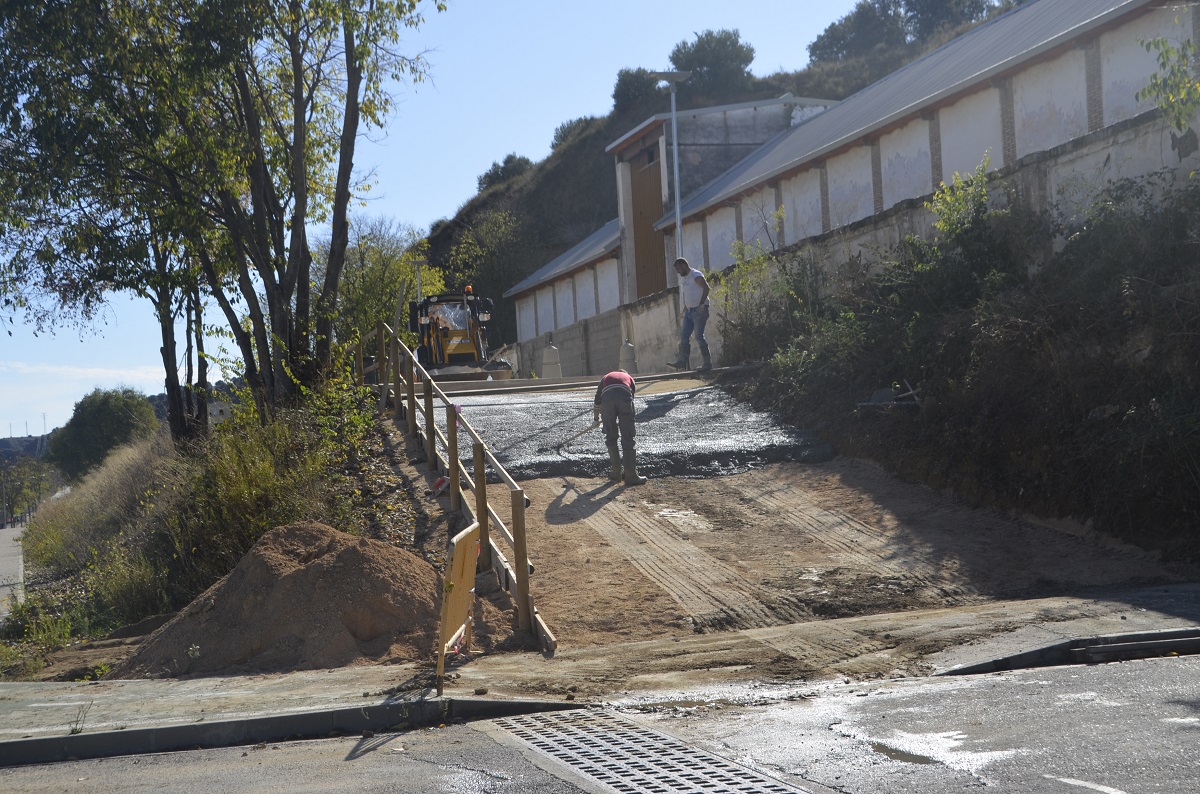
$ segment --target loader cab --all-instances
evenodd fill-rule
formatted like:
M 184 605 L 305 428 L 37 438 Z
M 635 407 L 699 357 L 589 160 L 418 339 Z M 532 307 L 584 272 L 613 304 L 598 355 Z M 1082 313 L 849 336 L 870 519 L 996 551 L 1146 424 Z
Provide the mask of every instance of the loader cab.
M 469 285 L 463 291 L 429 296 L 418 302 L 410 302 L 409 330 L 418 336 L 419 343 L 416 352 L 419 363 L 429 371 L 447 367 L 482 367 L 489 360 L 485 326 L 491 319 L 493 304 L 490 299 L 477 298 Z

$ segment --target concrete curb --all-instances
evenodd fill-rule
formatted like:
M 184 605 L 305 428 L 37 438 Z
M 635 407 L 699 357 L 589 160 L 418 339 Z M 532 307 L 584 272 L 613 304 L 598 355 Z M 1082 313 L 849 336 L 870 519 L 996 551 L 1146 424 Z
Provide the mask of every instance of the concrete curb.
M 1173 654 L 1194 654 L 1200 652 L 1200 626 L 1187 628 L 1104 635 L 1073 639 L 1025 652 L 966 666 L 956 667 L 936 673 L 935 676 L 973 675 L 1050 666 L 1097 663 L 1163 656 Z
M 199 722 L 183 725 L 88 733 L 0 742 L 0 767 L 150 753 L 223 747 L 289 740 L 320 738 L 358 733 L 396 731 L 451 722 L 498 718 L 533 713 L 581 708 L 581 704 L 552 701 L 500 700 L 436 698 L 410 701 L 384 702 L 376 705 L 225 721 Z

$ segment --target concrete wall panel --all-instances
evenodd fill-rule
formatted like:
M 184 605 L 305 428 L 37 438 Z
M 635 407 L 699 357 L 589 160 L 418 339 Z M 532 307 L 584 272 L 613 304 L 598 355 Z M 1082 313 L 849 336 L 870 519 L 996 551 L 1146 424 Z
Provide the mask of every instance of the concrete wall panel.
M 721 270 L 733 263 L 733 257 L 731 251 L 733 243 L 737 240 L 736 224 L 736 211 L 730 207 L 724 207 L 709 215 L 707 220 L 709 255 L 709 265 L 711 270 Z
M 575 301 L 574 286 L 574 277 L 567 277 L 554 283 L 555 295 L 555 323 L 554 328 L 562 328 L 575 322 L 576 318 L 574 305 Z
M 1070 51 L 1048 63 L 1018 73 L 1013 79 L 1017 155 L 1018 159 L 1030 153 L 1044 151 L 1086 134 L 1088 130 L 1085 54 L 1080 48 Z
M 822 234 L 822 218 L 820 184 L 820 173 L 818 169 L 809 169 L 782 183 L 785 210 L 784 225 L 784 236 L 787 241 L 795 241 Z
M 929 141 L 929 122 L 919 118 L 900 129 L 884 135 L 879 142 L 881 152 L 883 204 L 884 209 L 890 208 L 900 201 L 933 193 Z
M 773 187 L 768 187 L 745 198 L 742 203 L 742 238 L 751 248 L 758 242 L 764 251 L 772 251 L 777 247 L 780 235 L 775 216 L 775 191 Z
M 597 316 L 587 321 L 588 339 L 588 357 L 591 371 L 583 374 L 598 376 L 617 369 L 619 365 L 620 348 L 624 342 L 622 331 L 622 312 L 615 310 Z
M 593 316 L 597 313 L 596 300 L 596 279 L 595 266 L 588 268 L 574 276 L 575 292 L 575 302 L 577 319 L 584 319 Z
M 596 265 L 598 288 L 597 299 L 599 312 L 602 313 L 617 308 L 621 302 L 621 297 L 619 285 L 619 273 L 620 265 L 616 259 L 608 259 L 600 262 Z
M 705 230 L 705 224 L 698 221 L 685 222 L 683 226 L 683 254 L 693 266 L 702 270 L 708 266 L 704 255 L 705 242 L 704 238 Z M 667 264 L 669 268 L 676 257 L 673 240 L 670 252 L 666 259 Z M 667 284 L 671 283 L 671 278 L 668 274 Z
M 1149 78 L 1158 68 L 1155 54 L 1146 51 L 1140 42 L 1163 36 L 1174 43 L 1190 36 L 1189 12 L 1179 13 L 1182 9 L 1154 11 L 1100 37 L 1102 88 L 1105 126 L 1132 118 L 1155 107 L 1150 100 L 1138 101 L 1135 94 L 1149 83 Z
M 535 301 L 533 295 L 524 295 L 517 299 L 515 307 L 517 323 L 517 340 L 523 342 L 538 336 L 535 308 Z
M 874 205 L 871 149 L 867 146 L 856 146 L 829 160 L 827 165 L 829 186 L 829 213 L 831 225 L 834 229 L 854 222 L 874 214 Z
M 1001 127 L 1000 94 L 996 88 L 988 88 L 964 98 L 939 112 L 942 147 L 943 180 L 950 183 L 954 173 L 967 174 L 973 173 L 987 155 L 990 159 L 990 166 L 992 170 L 1003 166 L 1003 143 Z
M 539 335 L 552 331 L 556 328 L 554 304 L 554 285 L 547 285 L 535 291 L 537 306 L 537 328 Z

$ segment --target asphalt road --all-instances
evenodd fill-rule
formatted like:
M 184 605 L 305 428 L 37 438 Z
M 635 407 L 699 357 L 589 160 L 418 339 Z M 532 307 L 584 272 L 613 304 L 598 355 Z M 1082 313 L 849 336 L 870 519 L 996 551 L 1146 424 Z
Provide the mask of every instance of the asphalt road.
M 652 713 L 656 727 L 724 755 L 791 780 L 802 780 L 847 794 L 938 794 L 982 787 L 996 792 L 1138 794 L 1200 792 L 1200 656 L 1189 656 L 1086 666 L 1063 666 L 975 676 L 959 676 L 827 686 L 775 693 L 760 687 L 743 693 L 761 705 L 716 707 L 697 704 L 658 706 Z
M 0 791 L 353 791 L 558 794 L 562 792 L 807 792 L 811 794 L 942 794 L 970 789 L 1037 794 L 1163 794 L 1200 790 L 1200 657 L 1188 656 L 1087 666 L 1063 666 L 984 675 L 790 686 L 750 685 L 721 692 L 690 693 L 615 703 L 604 711 L 560 712 L 379 735 L 91 760 L 0 769 Z M 688 768 L 704 772 L 699 782 L 679 783 L 679 765 L 671 763 L 682 755 Z M 742 774 L 742 785 L 719 787 L 713 769 Z M 581 720 L 593 722 L 584 742 L 567 731 Z M 667 783 L 653 790 L 637 783 L 648 776 Z

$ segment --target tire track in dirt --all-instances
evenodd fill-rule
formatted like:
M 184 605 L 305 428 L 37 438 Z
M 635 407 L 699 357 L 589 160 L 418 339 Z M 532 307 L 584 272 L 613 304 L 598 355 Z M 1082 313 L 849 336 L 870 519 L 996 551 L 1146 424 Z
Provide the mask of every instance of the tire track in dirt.
M 871 526 L 843 512 L 820 507 L 793 490 L 784 496 L 779 488 L 751 495 L 753 502 L 762 508 L 769 520 L 798 531 L 805 536 L 804 542 L 811 541 L 829 549 L 829 559 L 847 568 L 888 581 L 900 588 L 937 593 L 939 603 L 951 603 L 974 594 L 960 586 L 947 587 L 945 576 L 934 575 L 935 564 L 919 555 L 919 549 L 907 548 L 902 556 L 888 539 Z
M 604 510 L 588 517 L 586 522 L 616 548 L 620 549 L 635 567 L 669 593 L 691 618 L 696 631 L 707 632 L 766 626 L 811 619 L 811 613 L 789 599 L 778 599 L 770 605 L 763 602 L 761 590 L 722 562 L 676 534 L 670 527 L 671 521 L 665 516 L 648 516 L 637 509 L 614 500 Z

